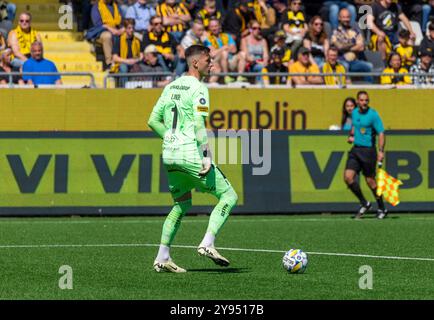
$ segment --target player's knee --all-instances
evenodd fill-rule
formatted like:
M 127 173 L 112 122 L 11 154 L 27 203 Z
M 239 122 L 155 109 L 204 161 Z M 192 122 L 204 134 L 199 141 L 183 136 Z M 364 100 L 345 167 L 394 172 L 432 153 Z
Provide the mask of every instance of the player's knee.
M 232 209 L 237 204 L 238 200 L 238 196 L 234 189 L 232 188 L 231 187 L 228 191 L 223 194 L 224 200 Z

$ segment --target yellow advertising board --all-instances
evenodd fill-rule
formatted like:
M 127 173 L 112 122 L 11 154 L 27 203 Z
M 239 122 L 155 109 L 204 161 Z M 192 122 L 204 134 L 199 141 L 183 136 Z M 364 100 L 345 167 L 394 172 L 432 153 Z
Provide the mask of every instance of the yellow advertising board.
M 162 89 L 138 89 L 134 90 L 120 89 L 105 90 L 99 89 L 82 89 L 78 90 L 70 89 L 53 90 L 49 89 L 11 89 L 0 90 L 0 131 L 149 131 L 146 122 Z M 211 111 L 208 121 L 208 127 L 212 129 L 255 129 L 266 128 L 282 130 L 317 130 L 326 129 L 340 122 L 343 101 L 350 96 L 356 97 L 357 90 L 334 89 L 260 89 L 238 88 L 240 89 L 210 89 Z M 387 129 L 399 130 L 406 129 L 434 129 L 434 90 L 388 90 L 374 89 L 369 91 L 371 104 L 380 114 Z

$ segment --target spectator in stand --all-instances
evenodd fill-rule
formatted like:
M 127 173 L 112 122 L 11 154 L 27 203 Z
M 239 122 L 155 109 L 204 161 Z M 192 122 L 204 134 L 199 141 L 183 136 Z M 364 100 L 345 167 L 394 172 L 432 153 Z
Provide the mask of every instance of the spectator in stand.
M 8 34 L 12 28 L 15 17 L 16 11 L 16 5 L 7 1 L 0 0 L 0 34 L 1 32 L 5 38 Z
M 126 17 L 126 15 L 129 8 L 131 6 L 137 2 L 137 0 L 115 0 L 117 4 L 122 17 L 124 20 Z
M 165 30 L 173 36 L 177 42 L 180 42 L 185 33 L 188 28 L 188 24 L 191 20 L 191 16 L 186 6 L 181 2 L 179 3 L 175 0 L 165 0 L 163 3 L 158 5 L 156 11 L 158 16 L 162 17 Z
M 408 30 L 402 29 L 399 33 L 399 43 L 395 48 L 395 52 L 396 52 L 401 56 L 402 62 L 402 66 L 408 69 L 416 62 L 416 57 L 415 52 L 413 47 L 410 43 L 410 34 Z
M 1 50 L 0 59 L 0 73 L 9 73 L 13 72 L 13 69 L 11 65 L 11 58 L 12 50 L 8 48 L 2 51 Z M 0 84 L 5 85 L 3 84 L 8 84 L 10 79 L 8 75 L 0 75 Z M 15 84 L 19 84 L 21 85 L 25 83 L 22 80 L 19 76 L 13 76 L 11 81 Z
M 146 47 L 143 53 L 143 60 L 139 63 L 134 65 L 131 72 L 138 73 L 164 73 L 163 67 L 159 64 L 158 59 L 158 54 L 159 54 L 155 45 L 151 44 Z M 151 76 L 136 78 L 133 80 L 140 81 L 150 81 L 153 83 L 153 87 L 161 88 L 171 82 L 170 77 Z
M 312 55 L 315 60 L 316 64 L 321 68 L 324 63 L 325 59 L 325 54 L 330 46 L 329 40 L 327 35 L 324 29 L 324 22 L 320 16 L 314 16 L 309 23 L 309 27 L 308 31 L 305 36 L 303 42 L 303 46 L 307 48 L 311 51 Z
M 237 2 L 237 6 L 229 10 L 223 21 L 223 31 L 232 35 L 238 46 L 241 42 L 241 39 L 249 34 L 248 25 L 249 21 L 253 19 L 253 14 L 248 5 L 250 1 L 246 0 L 240 0 Z
M 339 85 L 346 86 L 350 81 L 345 77 L 346 69 L 342 64 L 338 62 L 338 49 L 334 47 L 330 47 L 327 51 L 327 60 L 324 64 L 321 69 L 323 73 L 333 73 L 337 76 L 327 76 L 323 79 L 326 85 L 335 85 L 333 86 Z M 342 74 L 344 76 L 338 76 Z
M 7 47 L 7 43 L 5 38 L 1 32 L 0 35 L 0 53 L 6 49 Z
M 333 34 L 331 38 L 331 45 L 335 47 L 339 50 L 340 61 L 348 72 L 372 72 L 374 66 L 370 63 L 359 59 L 360 54 L 365 50 L 364 38 L 357 25 L 351 25 L 351 13 L 346 9 L 342 9 L 339 14 L 339 25 L 337 29 L 333 31 Z M 374 78 L 370 77 L 365 77 L 366 82 L 372 83 Z
M 303 47 L 299 47 L 297 54 L 297 61 L 289 66 L 289 73 L 302 73 L 306 74 L 301 76 L 300 75 L 296 76 L 288 77 L 287 84 L 300 85 L 311 85 L 324 84 L 323 80 L 320 75 L 320 71 L 313 58 L 309 49 Z
M 410 69 L 410 73 L 420 73 L 420 76 L 412 76 L 412 83 L 418 85 L 434 85 L 434 64 L 432 63 L 434 50 L 430 48 L 424 48 L 419 53 L 419 58 L 420 58 L 418 63 L 413 65 Z
M 367 20 L 368 26 L 373 32 L 370 46 L 372 51 L 378 51 L 381 53 L 383 60 L 387 60 L 389 54 L 395 45 L 399 42 L 397 34 L 399 25 L 399 20 L 403 22 L 407 30 L 409 30 L 411 40 L 414 41 L 416 37 L 409 20 L 402 10 L 401 6 L 391 0 L 380 0 L 371 6 L 372 8 L 372 13 L 368 13 Z
M 428 0 L 426 4 L 423 5 L 422 10 L 422 33 L 426 33 L 424 32 L 427 30 L 427 26 L 430 19 L 430 17 L 434 12 L 434 0 Z
M 290 8 L 283 14 L 281 22 L 284 30 L 287 36 L 286 42 L 292 46 L 290 48 L 292 52 L 296 52 L 297 50 L 302 44 L 303 39 L 308 29 L 304 14 L 301 9 L 302 5 L 302 0 L 289 0 Z
M 170 33 L 166 31 L 164 31 L 163 27 L 162 18 L 158 16 L 151 17 L 150 26 L 150 31 L 145 33 L 143 39 L 142 44 L 142 48 L 146 48 L 147 46 L 151 44 L 155 45 L 159 53 L 158 57 L 159 63 L 163 68 L 165 72 L 171 72 L 175 71 L 177 75 L 181 75 L 185 70 L 186 66 L 181 59 L 184 55 L 184 50 Z
M 118 6 L 114 0 L 98 0 L 98 2 L 92 6 L 91 17 L 93 23 L 93 27 L 87 31 L 86 38 L 89 40 L 95 40 L 102 44 L 105 58 L 105 70 L 110 70 L 112 66 L 113 39 L 122 35 L 126 31 L 122 26 L 122 17 Z
M 133 66 L 142 60 L 141 43 L 139 39 L 134 35 L 134 30 L 135 20 L 131 19 L 125 19 L 123 23 L 125 29 L 125 33 L 118 38 L 115 38 L 113 52 L 113 66 L 110 72 L 117 73 L 126 73 L 130 72 Z M 127 77 L 123 78 L 120 78 L 120 86 L 124 87 L 125 83 L 128 79 Z
M 269 59 L 269 51 L 267 41 L 263 37 L 261 32 L 261 28 L 259 22 L 255 20 L 251 20 L 249 23 L 249 35 L 241 40 L 241 51 L 245 54 L 248 65 L 249 72 L 261 72 L 263 68 L 267 67 Z M 261 76 L 257 77 L 257 82 L 261 82 Z
M 267 4 L 265 0 L 252 0 L 248 5 L 251 10 L 253 11 L 254 19 L 258 21 L 262 29 L 262 33 L 266 39 L 276 31 L 277 31 L 276 18 L 276 12 L 272 7 Z
M 222 12 L 218 10 L 217 11 L 216 0 L 205 0 L 204 5 L 202 9 L 198 11 L 197 15 L 197 19 L 201 20 L 205 28 L 208 28 L 209 22 L 211 18 L 215 18 L 221 21 L 222 17 Z
M 214 64 L 217 72 L 222 72 L 226 73 L 230 71 L 236 71 L 240 73 L 244 72 L 246 67 L 246 53 L 241 50 L 241 51 L 237 53 L 237 47 L 234 40 L 230 34 L 222 32 L 219 20 L 215 18 L 211 18 L 209 24 L 209 32 L 208 36 L 204 42 L 204 45 L 210 48 L 212 56 L 214 60 Z M 227 84 L 235 81 L 232 77 L 228 76 L 224 76 L 224 82 Z M 238 76 L 236 81 L 241 82 L 248 81 L 244 76 Z M 218 77 L 211 76 L 209 82 L 218 82 Z
M 434 52 L 434 22 L 430 24 L 428 28 L 428 35 L 425 35 L 425 36 L 420 45 L 420 51 L 425 51 Z
M 337 29 L 339 25 L 339 14 L 340 10 L 345 8 L 346 9 L 350 12 L 351 16 L 351 25 L 354 25 L 356 21 L 357 14 L 356 7 L 350 2 L 354 2 L 353 1 L 349 1 L 335 0 L 333 1 L 325 1 L 323 5 L 326 10 L 327 8 L 329 19 L 329 21 L 333 30 Z
M 341 126 L 341 130 L 346 131 L 350 131 L 352 128 L 352 113 L 355 108 L 356 108 L 357 104 L 355 99 L 351 97 L 347 97 L 349 98 L 346 98 L 343 104 L 342 111 Z
M 291 54 L 292 55 L 291 51 L 287 46 L 285 42 L 286 38 L 285 32 L 281 30 L 280 30 L 275 33 L 274 38 L 274 44 L 273 46 L 270 50 L 270 52 L 276 51 L 283 52 L 282 61 L 283 65 L 287 68 L 288 68 L 289 64 L 293 62 L 292 58 Z
M 204 26 L 202 22 L 202 20 L 194 20 L 190 30 L 188 30 L 182 40 L 181 43 L 182 48 L 185 50 L 189 47 L 196 44 L 203 44 L 206 39 Z
M 31 57 L 24 64 L 22 69 L 23 73 L 40 72 L 55 73 L 59 73 L 54 63 L 50 60 L 46 60 L 43 56 L 43 46 L 41 42 L 35 41 L 31 46 Z M 36 86 L 43 85 L 61 85 L 62 83 L 61 79 L 59 75 L 27 75 L 23 74 L 23 79 L 27 84 Z
M 283 63 L 282 60 L 284 55 L 284 51 L 280 49 L 276 49 L 271 51 L 271 63 L 266 67 L 262 68 L 262 73 L 266 74 L 269 73 L 281 73 L 286 74 L 288 69 Z M 263 75 L 262 80 L 264 85 L 277 84 L 286 84 L 287 80 L 286 75 L 278 76 L 273 76 Z
M 41 41 L 41 38 L 37 31 L 31 27 L 31 13 L 23 13 L 19 16 L 18 27 L 10 31 L 8 38 L 8 45 L 12 50 L 13 56 L 12 65 L 15 70 L 19 70 L 27 59 L 31 57 L 31 51 L 30 49 L 33 42 L 37 41 Z
M 392 52 L 389 57 L 388 62 L 388 67 L 384 69 L 383 74 L 403 74 L 398 76 L 386 75 L 381 76 L 381 84 L 385 84 L 404 85 L 412 83 L 411 78 L 407 75 L 408 71 L 402 67 L 402 60 L 400 55 L 396 52 Z
M 141 41 L 143 40 L 143 35 L 149 28 L 150 20 L 152 16 L 156 15 L 155 9 L 150 5 L 148 0 L 136 0 L 138 1 L 127 9 L 126 15 L 126 19 L 135 19 L 135 32 L 136 32 L 135 36 Z
M 281 21 L 281 20 L 287 9 L 287 0 L 273 0 L 269 1 L 274 10 L 275 10 L 276 16 L 277 21 Z

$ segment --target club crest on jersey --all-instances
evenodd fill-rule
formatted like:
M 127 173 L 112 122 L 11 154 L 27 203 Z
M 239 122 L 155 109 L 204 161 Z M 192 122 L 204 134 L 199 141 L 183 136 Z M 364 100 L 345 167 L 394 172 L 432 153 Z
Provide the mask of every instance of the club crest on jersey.
M 360 128 L 360 130 L 361 134 L 365 134 L 366 132 L 366 128 Z
M 202 98 L 198 101 L 203 105 L 207 104 L 206 103 L 206 99 L 204 98 Z

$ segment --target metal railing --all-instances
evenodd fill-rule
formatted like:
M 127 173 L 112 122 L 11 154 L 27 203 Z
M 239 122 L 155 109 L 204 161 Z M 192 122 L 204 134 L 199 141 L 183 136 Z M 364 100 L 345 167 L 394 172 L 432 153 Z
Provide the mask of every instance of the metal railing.
M 433 88 L 434 83 L 426 85 L 417 81 L 414 83 L 406 85 L 398 85 L 394 84 L 384 85 L 380 84 L 380 81 L 374 82 L 361 81 L 359 80 L 349 84 L 347 79 L 358 78 L 375 78 L 380 79 L 384 76 L 402 79 L 408 76 L 410 79 L 429 78 L 430 82 L 434 82 L 434 73 L 393 73 L 371 72 L 326 73 L 283 73 L 271 72 L 267 73 L 257 72 L 246 72 L 242 73 L 232 72 L 227 73 L 212 73 L 209 77 L 216 76 L 220 78 L 225 76 L 236 77 L 241 76 L 250 79 L 254 78 L 252 82 L 236 82 L 229 85 L 218 85 L 223 87 L 232 86 L 244 87 L 243 86 L 263 88 L 270 87 L 293 88 L 331 88 L 333 87 L 340 88 L 366 86 L 370 87 L 393 88 L 397 87 L 402 88 L 408 87 L 411 88 Z M 330 77 L 337 78 L 336 85 L 317 84 L 303 85 L 284 84 L 272 85 L 265 85 L 262 79 L 265 77 L 280 77 L 287 78 L 299 76 L 318 76 L 323 78 Z M 104 88 L 107 88 L 109 78 L 117 79 L 122 78 L 126 79 L 142 77 L 154 81 L 158 78 L 167 77 L 176 78 L 175 73 L 126 73 L 108 74 L 104 79 Z M 256 84 L 255 78 L 260 81 Z M 209 83 L 211 86 L 215 83 Z
M 70 76 L 75 77 L 89 77 L 90 79 L 89 87 L 92 88 L 96 88 L 95 76 L 90 72 L 6 72 L 2 72 L 1 71 L 0 76 L 1 77 L 7 76 L 9 81 L 8 82 L 9 87 L 12 88 L 16 85 L 13 83 L 15 77 L 30 76 L 55 76 L 66 77 Z
M 172 80 L 176 78 L 176 74 L 175 73 L 167 72 L 152 72 L 150 73 L 109 73 L 104 77 L 103 86 L 104 88 L 108 88 L 108 80 L 111 78 L 117 80 L 125 78 L 129 79 L 130 78 L 142 78 L 149 79 L 149 78 L 152 80 L 140 80 L 143 81 L 158 81 L 159 78 L 166 78 L 170 77 Z

